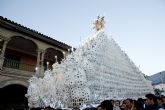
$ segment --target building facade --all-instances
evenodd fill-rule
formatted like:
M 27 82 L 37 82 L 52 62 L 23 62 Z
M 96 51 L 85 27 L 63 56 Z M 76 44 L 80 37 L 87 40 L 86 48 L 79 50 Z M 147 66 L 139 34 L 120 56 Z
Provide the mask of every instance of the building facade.
M 42 77 L 46 69 L 52 69 L 51 65 L 55 62 L 59 62 L 60 63 L 63 58 L 70 52 L 71 46 L 68 45 L 51 38 L 38 32 L 23 26 L 5 18 L 0 16 L 0 98 L 1 96 L 0 107 L 4 110 L 6 106 L 11 107 L 18 107 L 23 106 L 27 104 L 27 100 L 24 95 L 25 95 L 27 91 L 28 83 L 29 78 L 33 76 L 33 75 L 37 75 L 38 77 Z
M 151 81 L 152 83 L 152 85 L 154 89 L 156 94 L 159 95 L 165 95 L 165 71 L 162 71 L 157 73 L 147 77 L 147 79 Z

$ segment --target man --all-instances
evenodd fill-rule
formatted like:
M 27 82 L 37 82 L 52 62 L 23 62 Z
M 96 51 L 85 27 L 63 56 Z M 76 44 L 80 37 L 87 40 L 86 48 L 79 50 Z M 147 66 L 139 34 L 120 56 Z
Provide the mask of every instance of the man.
M 103 110 L 113 110 L 113 106 L 110 100 L 104 100 L 103 103 L 102 101 L 100 105 Z
M 146 106 L 145 110 L 160 110 L 160 109 L 157 103 L 157 97 L 153 94 L 149 93 L 151 94 L 148 94 L 144 97 L 146 97 Z

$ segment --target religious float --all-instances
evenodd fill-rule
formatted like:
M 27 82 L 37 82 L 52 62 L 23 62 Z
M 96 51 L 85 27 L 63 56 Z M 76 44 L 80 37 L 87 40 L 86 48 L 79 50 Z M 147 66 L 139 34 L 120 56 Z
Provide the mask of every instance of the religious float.
M 40 77 L 34 76 L 29 80 L 29 84 L 28 91 L 26 95 L 28 99 L 28 103 L 30 107 L 41 107 L 50 106 L 54 108 L 60 108 L 79 107 L 86 104 L 97 104 L 106 99 L 122 99 L 131 98 L 136 99 L 140 97 L 144 97 L 148 93 L 153 92 L 153 90 L 150 82 L 146 80 L 143 74 L 133 62 L 132 62 L 124 51 L 122 51 L 118 44 L 112 38 L 108 38 L 108 37 L 103 30 L 104 26 L 104 17 L 98 17 L 95 23 L 96 33 L 87 41 L 80 47 L 73 51 L 68 55 L 66 57 L 60 64 L 57 62 L 53 64 L 53 69 L 45 71 L 44 77 Z

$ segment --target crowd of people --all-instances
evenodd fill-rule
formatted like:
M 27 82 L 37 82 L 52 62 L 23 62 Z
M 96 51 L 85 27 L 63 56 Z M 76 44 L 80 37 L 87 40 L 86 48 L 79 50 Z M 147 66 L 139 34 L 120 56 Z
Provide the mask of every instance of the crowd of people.
M 165 110 L 165 96 L 161 95 L 162 96 L 157 96 L 153 94 L 150 93 L 145 95 L 145 99 L 140 98 L 136 100 L 135 100 L 128 98 L 124 100 L 105 100 L 102 102 L 96 107 L 87 107 L 82 110 Z M 58 110 L 50 107 L 50 106 L 43 108 L 42 110 Z M 42 109 L 31 109 L 32 110 L 40 110 Z M 61 109 L 57 109 L 60 110 L 63 110 Z
M 155 96 L 155 95 L 150 93 L 145 95 L 145 99 L 140 98 L 136 100 L 130 99 L 130 98 L 123 100 L 105 100 L 102 102 L 95 108 L 86 108 L 83 110 L 165 110 L 165 96 L 161 95 L 163 96 Z

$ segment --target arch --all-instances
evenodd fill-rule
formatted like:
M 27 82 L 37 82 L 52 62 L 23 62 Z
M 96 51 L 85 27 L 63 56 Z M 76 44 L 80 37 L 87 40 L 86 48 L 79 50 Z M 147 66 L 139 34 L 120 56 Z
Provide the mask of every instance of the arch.
M 47 47 L 46 52 L 44 56 L 44 59 L 50 61 L 55 61 L 55 56 L 57 56 L 57 60 L 58 62 L 62 60 L 64 57 L 63 53 L 60 51 L 53 48 L 48 48 Z
M 64 57 L 63 53 L 60 51 L 53 48 L 47 48 L 45 53 L 44 56 L 44 66 L 46 70 L 46 62 L 49 62 L 49 66 L 51 69 L 51 66 L 54 62 L 55 64 L 56 58 L 55 60 L 55 56 L 57 56 L 57 62 L 59 62 L 59 64 Z
M 22 50 L 25 50 L 33 54 L 37 52 L 36 51 L 38 47 L 38 45 L 32 40 L 25 38 L 21 36 L 14 36 L 10 38 L 10 40 L 7 45 L 8 48 L 12 48 L 13 49 L 14 48 Z
M 9 42 L 7 44 L 5 52 L 5 58 L 3 66 L 10 68 L 19 69 L 21 70 L 34 72 L 35 71 L 35 67 L 37 62 L 37 53 L 38 55 L 37 50 L 38 46 L 37 45 L 34 41 L 27 39 L 21 36 L 15 36 L 11 37 Z M 14 62 L 15 65 L 10 65 L 10 62 Z
M 8 85 L 0 89 L 0 98 L 1 96 L 0 105 L 0 109 L 6 110 L 7 109 L 20 109 L 27 108 L 28 104 L 27 99 L 25 96 L 25 95 L 27 92 L 27 88 L 21 85 L 17 84 L 10 84 L 12 85 Z
M 29 84 L 28 81 L 18 80 L 9 80 L 1 82 L 0 88 L 6 87 L 6 86 L 14 84 L 19 85 L 21 85 L 25 87 L 28 87 Z

